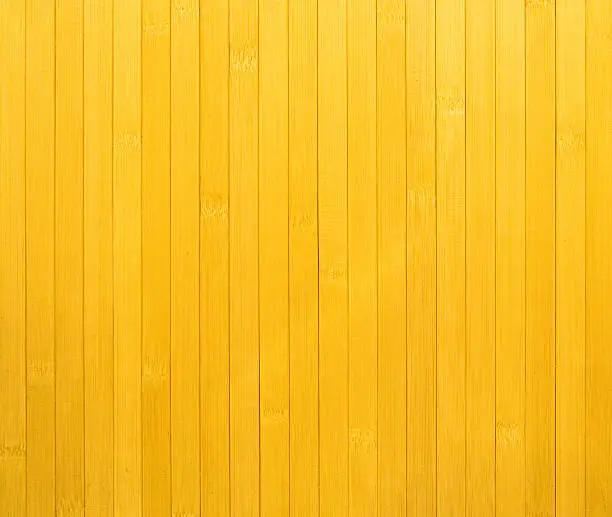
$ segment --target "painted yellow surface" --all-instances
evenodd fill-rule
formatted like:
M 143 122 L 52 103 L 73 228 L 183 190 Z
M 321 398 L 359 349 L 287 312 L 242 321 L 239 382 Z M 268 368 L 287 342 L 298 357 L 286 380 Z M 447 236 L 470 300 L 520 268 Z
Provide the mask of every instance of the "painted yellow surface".
M 612 512 L 612 7 L 609 0 L 5 0 L 0 3 L 0 517 L 174 517 L 468 517 L 609 517 Z

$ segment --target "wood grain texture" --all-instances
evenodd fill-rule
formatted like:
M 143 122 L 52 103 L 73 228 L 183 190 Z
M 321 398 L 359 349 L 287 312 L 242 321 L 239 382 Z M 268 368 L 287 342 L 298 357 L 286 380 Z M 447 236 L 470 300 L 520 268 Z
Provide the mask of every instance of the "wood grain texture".
M 349 362 L 348 366 L 349 428 L 349 516 L 376 515 L 377 507 L 378 467 L 377 462 L 378 440 L 377 408 L 378 390 L 377 362 L 377 217 L 376 90 L 376 1 L 349 0 L 347 16 L 347 136 L 348 156 L 347 161 L 348 191 L 347 195 L 348 253 L 348 306 Z
M 258 5 L 256 0 L 230 0 L 229 18 L 230 22 L 229 141 L 229 235 L 230 239 L 229 258 L 229 278 L 230 300 L 229 316 L 230 332 L 230 505 L 232 517 L 258 516 L 260 507 L 259 491 L 259 344 L 258 223 L 258 82 L 259 75 L 258 52 Z
M 402 0 L 379 0 L 377 10 L 377 169 L 378 277 L 378 438 L 378 512 L 382 515 L 405 515 L 407 506 L 406 475 L 406 376 L 407 372 L 406 353 L 406 251 L 406 130 L 405 13 L 406 3 Z
M 79 514 L 84 511 L 84 408 L 83 273 L 83 249 L 83 60 L 83 1 L 58 1 L 56 5 L 55 116 L 56 143 L 55 158 L 55 291 L 56 427 L 56 512 L 59 516 Z
M 407 339 L 407 516 L 436 516 L 436 480 L 437 476 L 436 455 L 436 290 L 436 143 L 435 139 L 436 111 L 435 1 L 423 0 L 406 5 L 406 92 L 407 122 L 406 145 L 407 169 Z
M 128 0 L 115 0 L 113 16 L 114 38 L 113 51 L 113 238 L 114 358 L 114 510 L 115 516 L 140 515 L 142 511 L 142 409 L 141 404 L 142 382 L 142 231 L 141 153 L 142 149 L 141 116 L 141 3 Z
M 465 2 L 439 0 L 436 10 L 436 153 L 437 268 L 437 510 L 440 515 L 465 515 L 466 503 L 466 269 L 465 222 L 466 216 L 465 115 Z
M 93 1 L 87 0 L 84 6 L 84 87 L 83 91 L 84 127 L 84 296 L 84 387 L 85 463 L 84 467 L 85 487 L 85 517 L 101 517 L 114 515 L 114 471 L 113 467 L 114 435 L 114 395 L 113 300 L 113 105 L 112 94 L 113 50 L 112 6 L 109 2 L 100 9 Z
M 586 466 L 585 448 L 586 442 L 585 388 L 586 374 L 585 322 L 586 316 L 586 260 L 585 223 L 586 199 L 585 182 L 586 178 L 585 159 L 585 2 L 570 2 L 562 0 L 557 2 L 556 33 L 557 66 L 556 75 L 556 182 L 556 282 L 557 286 L 556 325 L 557 340 L 556 355 L 557 382 L 556 387 L 556 516 L 563 517 L 571 515 L 581 516 L 586 514 L 585 484 Z
M 495 3 L 484 0 L 466 0 L 466 160 L 466 271 L 466 514 L 477 516 L 495 515 L 495 471 L 496 465 L 495 442 L 495 342 L 496 207 L 495 198 L 496 187 L 495 164 Z
M 612 432 L 612 392 L 610 388 L 612 375 L 612 352 L 609 346 L 612 335 L 612 321 L 609 315 L 609 299 L 612 286 L 612 271 L 610 267 L 610 256 L 612 248 L 612 177 L 609 173 L 612 168 L 610 121 L 612 117 L 612 100 L 609 94 L 609 86 L 612 80 L 612 6 L 609 2 L 600 0 L 587 0 L 585 17 L 586 31 L 586 207 L 586 432 L 586 515 L 599 517 L 610 513 L 612 506 Z
M 288 94 L 288 2 L 260 0 L 259 7 L 260 24 L 259 57 L 259 225 L 260 349 L 260 482 L 261 512 L 262 516 L 289 515 L 290 456 L 289 451 L 289 247 Z
M 318 201 L 319 237 L 319 406 L 320 516 L 348 516 L 348 326 L 347 173 L 347 87 L 346 0 L 333 0 L 318 11 Z
M 171 455 L 172 513 L 180 517 L 200 514 L 200 463 L 199 322 L 199 236 L 199 216 L 200 210 L 199 183 L 199 3 L 194 0 L 173 1 L 170 19 L 171 26 L 170 87 L 171 136 L 170 175 L 170 288 L 171 408 Z
M 289 63 L 289 313 L 290 348 L 289 353 L 290 405 L 290 515 L 319 515 L 319 405 L 318 272 L 317 145 L 317 4 L 309 0 L 290 0 L 288 17 Z
M 525 157 L 526 161 L 525 178 L 525 326 L 525 461 L 526 515 L 554 515 L 555 497 L 555 267 L 555 79 L 555 11 L 553 2 L 542 3 L 528 2 L 525 9 Z
M 228 0 L 221 0 L 214 2 L 201 2 L 200 9 L 200 255 L 200 398 L 201 514 L 230 517 L 229 412 L 229 178 L 229 5 Z
M 505 0 L 497 0 L 496 5 L 496 515 L 500 517 L 526 515 L 525 456 L 525 405 L 526 383 L 525 342 L 526 337 L 525 320 L 525 208 L 526 204 L 525 151 L 525 6 L 521 3 Z
M 142 312 L 142 465 L 143 514 L 150 516 L 168 515 L 171 511 L 171 398 L 171 362 L 171 247 L 170 234 L 171 209 L 170 152 L 171 146 L 170 123 L 171 115 L 170 88 L 170 63 L 171 59 L 170 38 L 171 9 L 169 1 L 143 2 L 142 53 Z
M 305 517 L 608 516 L 612 498 L 612 370 L 610 309 L 612 236 L 611 132 L 612 8 L 607 0 L 6 0 L 0 3 L 0 514 L 9 516 L 159 517 Z
M 0 425 L 0 447 L 3 451 L 0 455 L 0 507 L 9 515 L 26 515 L 26 355 L 25 228 L 25 99 L 25 62 L 26 56 L 25 23 L 25 3 L 18 1 L 4 2 L 0 7 L 0 37 L 4 43 L 0 47 L 0 171 L 0 267 L 0 394 L 0 414 L 2 418 Z
M 56 514 L 55 482 L 55 345 L 54 309 L 55 253 L 54 240 L 55 124 L 55 4 L 53 0 L 26 2 L 25 141 L 26 303 L 26 355 L 27 409 L 26 420 L 27 516 L 51 516 Z

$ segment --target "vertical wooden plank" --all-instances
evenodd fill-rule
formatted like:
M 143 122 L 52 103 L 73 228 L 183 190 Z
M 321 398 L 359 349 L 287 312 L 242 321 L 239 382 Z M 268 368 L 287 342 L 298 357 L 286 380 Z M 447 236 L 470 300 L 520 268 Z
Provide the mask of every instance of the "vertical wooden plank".
M 143 3 L 142 22 L 142 130 L 143 136 L 142 159 L 142 410 L 143 514 L 147 516 L 164 516 L 171 514 L 170 349 L 171 322 L 170 277 L 170 191 L 170 17 L 170 0 L 156 0 Z
M 113 181 L 113 117 L 112 94 L 113 2 L 100 3 L 93 0 L 86 0 L 84 7 L 84 239 L 84 332 L 85 446 L 85 517 L 112 517 L 114 513 L 113 460 L 114 437 L 113 398 L 114 371 L 113 362 Z
M 378 244 L 378 412 L 379 434 L 378 464 L 379 484 L 379 511 L 381 515 L 406 515 L 406 280 L 406 149 L 405 56 L 405 16 L 406 4 L 404 0 L 378 0 L 377 14 L 377 104 Z
M 228 96 L 229 90 L 229 0 L 220 0 L 213 2 L 205 1 L 200 4 L 200 196 L 200 373 L 201 413 L 201 514 L 225 517 L 230 516 L 229 429 L 229 233 L 228 220 L 229 142 Z
M 607 0 L 586 0 L 586 293 L 586 433 L 586 515 L 597 517 L 608 515 L 612 508 L 612 393 L 609 386 L 612 375 L 612 320 L 610 316 L 610 294 L 612 290 L 612 271 L 609 258 L 612 254 L 612 173 L 612 133 L 609 128 L 612 117 L 612 98 L 609 93 L 612 82 L 612 4 Z M 571 51 L 578 55 L 578 48 Z
M 289 216 L 290 220 L 289 243 L 290 385 L 290 515 L 317 515 L 319 510 L 318 368 L 318 240 L 317 193 L 317 4 L 311 0 L 290 0 L 289 9 Z
M 557 377 L 556 404 L 557 415 L 556 422 L 556 513 L 558 517 L 585 516 L 585 432 L 585 317 L 585 273 L 585 44 L 585 1 L 558 0 L 556 6 L 556 157 L 557 197 L 556 226 L 557 338 L 556 367 Z
M 348 515 L 348 326 L 347 233 L 347 109 L 346 0 L 330 0 L 325 7 L 318 9 L 318 130 L 318 209 L 319 231 L 319 380 L 320 516 Z
M 436 120 L 437 282 L 437 465 L 437 510 L 439 515 L 464 515 L 466 507 L 466 331 L 466 304 L 465 187 L 466 183 L 465 164 L 465 1 L 441 0 L 436 4 Z
M 525 8 L 523 3 L 512 0 L 497 0 L 496 7 L 496 513 L 498 517 L 525 515 L 525 486 L 525 60 Z
M 289 9 L 289 216 L 290 220 L 289 245 L 290 377 L 290 515 L 318 515 L 319 509 L 318 368 L 318 244 L 317 189 L 317 4 L 311 0 L 290 0 Z
M 495 509 L 495 226 L 495 3 L 488 0 L 468 0 L 466 9 L 466 306 L 466 514 L 477 516 L 494 515 Z
M 114 162 L 113 169 L 113 269 L 114 291 L 114 425 L 115 432 L 114 457 L 115 514 L 119 517 L 126 515 L 140 515 L 142 508 L 141 359 L 141 106 L 141 2 L 131 0 L 114 0 L 113 97 Z
M 199 88 L 199 0 L 181 0 L 173 2 L 171 16 L 171 187 L 170 264 L 171 268 L 171 437 L 172 513 L 178 516 L 198 515 L 200 511 L 200 492 L 199 335 Z
M 435 0 L 421 0 L 407 4 L 406 35 L 407 173 L 407 489 L 407 515 L 415 517 L 436 516 L 436 217 L 435 188 L 436 183 L 435 98 Z
M 229 201 L 231 209 L 229 214 L 230 258 L 230 485 L 231 515 L 239 517 L 259 516 L 259 348 L 258 237 L 258 10 L 257 0 L 230 0 L 230 14 L 229 153 Z
M 26 514 L 26 372 L 25 253 L 25 51 L 25 3 L 21 1 L 7 1 L 0 4 L 0 39 L 4 42 L 0 46 L 0 172 L 0 268 L 0 394 L 0 414 L 2 418 L 0 425 L 0 506 L 7 515 L 21 516 Z
M 26 290 L 27 432 L 26 458 L 27 464 L 27 514 L 33 517 L 55 516 L 55 414 L 54 285 L 54 211 L 55 89 L 55 0 L 31 0 L 26 3 L 26 158 Z
M 265 516 L 289 515 L 289 325 L 288 234 L 289 230 L 288 181 L 288 0 L 259 0 L 259 54 L 260 58 L 259 89 L 259 221 L 260 343 L 260 460 L 261 514 Z
M 59 516 L 83 513 L 84 504 L 84 426 L 83 301 L 83 84 L 83 1 L 61 0 L 56 3 L 56 77 L 55 89 L 56 95 L 55 118 L 56 141 L 55 162 L 55 334 L 56 382 L 56 511 Z
M 349 516 L 376 515 L 378 478 L 377 465 L 378 436 L 377 413 L 377 200 L 376 123 L 376 0 L 348 0 L 347 54 L 348 178 L 348 242 L 349 380 Z
M 554 515 L 555 485 L 555 214 L 555 7 L 551 0 L 528 0 L 525 9 L 525 54 L 526 78 L 525 93 L 526 168 L 525 199 L 526 206 L 525 267 L 525 317 L 526 333 L 525 356 L 525 461 L 526 515 Z

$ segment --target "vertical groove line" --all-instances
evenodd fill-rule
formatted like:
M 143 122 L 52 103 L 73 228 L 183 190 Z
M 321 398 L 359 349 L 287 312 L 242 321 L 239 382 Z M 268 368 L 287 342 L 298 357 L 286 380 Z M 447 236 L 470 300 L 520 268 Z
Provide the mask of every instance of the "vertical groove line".
M 257 426 L 258 434 L 258 517 L 261 516 L 261 431 L 261 310 L 260 281 L 260 262 L 259 258 L 260 242 L 260 176 L 261 172 L 260 159 L 260 78 L 261 61 L 260 34 L 259 0 L 255 0 L 257 8 L 257 56 L 256 60 L 257 66 L 257 198 L 257 250 L 255 256 L 257 263 L 257 331 L 258 351 L 257 372 L 258 380 L 257 384 L 258 392 L 258 409 L 257 414 L 258 424 Z
M 320 353 L 320 326 L 321 322 L 320 309 L 320 246 L 319 194 L 319 109 L 319 46 L 318 42 L 319 36 L 319 0 L 317 0 L 316 5 L 316 90 L 316 118 L 317 120 L 315 128 L 316 135 L 315 139 L 316 149 L 316 183 L 317 187 L 316 192 L 317 243 L 317 345 L 317 424 L 318 428 L 317 439 L 317 450 L 318 454 L 317 471 L 317 481 L 318 494 L 317 499 L 319 516 L 321 508 L 321 475 L 321 451 L 320 414 L 321 410 L 320 397 L 320 372 L 321 368 Z
M 202 336 L 201 329 L 201 286 L 202 282 L 201 265 L 201 240 L 202 235 L 201 226 L 201 215 L 202 211 L 201 206 L 202 191 L 201 184 L 201 136 L 202 132 L 201 125 L 201 28 L 201 13 L 200 0 L 198 0 L 197 9 L 198 32 L 197 45 L 197 51 L 198 55 L 197 64 L 197 97 L 198 117 L 198 158 L 197 162 L 198 174 L 198 189 L 197 193 L 198 209 L 198 256 L 197 254 L 198 266 L 197 270 L 198 278 L 198 325 L 197 327 L 198 335 L 198 437 L 199 493 L 198 506 L 202 514 L 202 428 L 201 424 L 202 420 L 201 385 L 202 360 L 201 347 Z
M 81 54 L 82 58 L 81 81 L 81 101 L 82 105 L 81 118 L 81 126 L 82 130 L 81 139 L 82 159 L 81 180 L 81 191 L 82 213 L 81 241 L 83 246 L 82 255 L 81 274 L 82 272 L 81 282 L 82 304 L 81 308 L 82 328 L 81 334 L 82 354 L 82 372 L 83 376 L 82 387 L 82 399 L 83 421 L 82 425 L 83 437 L 83 451 L 82 470 L 83 474 L 82 489 L 83 510 L 87 507 L 86 502 L 86 476 L 87 472 L 86 467 L 86 417 L 85 406 L 86 392 L 85 387 L 86 379 L 85 356 L 85 13 L 85 0 L 81 0 Z
M 172 292 L 173 285 L 172 280 L 172 39 L 173 13 L 172 0 L 168 0 L 169 28 L 169 39 L 168 44 L 169 66 L 170 77 L 168 79 L 168 118 L 169 122 L 168 126 L 168 186 L 169 190 L 168 201 L 168 216 L 169 221 L 168 234 L 168 243 L 170 247 L 168 251 L 168 260 L 169 296 L 168 300 L 169 308 L 169 323 L 168 341 L 169 347 L 168 356 L 170 365 L 169 368 L 169 423 L 170 445 L 170 467 L 169 471 L 170 485 L 170 507 L 171 515 L 173 512 L 173 468 L 172 461 L 173 451 L 172 420 L 172 380 L 173 376 L 172 367 Z
M 231 402 L 231 359 L 230 355 L 231 347 L 231 306 L 230 299 L 231 291 L 230 287 L 231 283 L 231 243 L 230 234 L 232 222 L 231 211 L 230 181 L 231 179 L 230 168 L 231 155 L 230 151 L 231 143 L 231 119 L 230 115 L 231 95 L 231 32 L 230 28 L 231 18 L 231 6 L 232 0 L 225 0 L 227 3 L 227 14 L 228 18 L 227 29 L 227 136 L 227 193 L 228 215 L 227 246 L 228 275 L 227 288 L 227 323 L 228 327 L 227 338 L 227 366 L 228 370 L 227 385 L 227 408 L 228 440 L 227 444 L 228 452 L 228 503 L 229 517 L 232 517 L 231 508 L 232 499 L 231 492 L 232 487 L 231 478 Z
M 494 426 L 493 430 L 494 436 L 494 500 L 493 504 L 494 516 L 497 516 L 497 237 L 498 233 L 497 214 L 497 104 L 498 100 L 497 79 L 497 22 L 498 0 L 494 0 L 493 32 L 494 48 L 494 68 L 493 72 L 494 80 L 494 106 L 493 113 L 494 121 L 493 125 L 494 133 L 494 146 L 493 150 L 494 174 L 494 242 L 493 246 L 494 252 L 494 321 L 493 329 L 494 335 L 494 363 L 493 368 L 494 372 L 494 401 L 493 405 L 494 409 Z
M 143 25 L 143 13 L 142 0 L 139 0 L 140 8 L 140 25 L 139 29 L 140 59 L 140 93 L 140 97 L 138 101 L 140 105 L 140 197 L 140 263 L 140 305 L 139 309 L 140 325 L 140 376 L 139 380 L 140 384 L 140 481 L 140 495 L 139 508 L 141 513 L 144 499 L 143 489 L 144 487 L 143 474 L 143 451 L 144 447 L 143 440 L 143 408 L 142 385 L 143 361 L 143 286 L 144 282 L 143 267 L 143 207 L 143 128 L 142 124 L 143 114 L 143 81 L 144 81 L 142 68 L 143 58 L 143 45 L 142 41 L 144 36 Z
M 286 174 L 287 182 L 287 275 L 287 312 L 286 316 L 287 320 L 287 363 L 288 379 L 287 392 L 288 414 L 288 426 L 287 430 L 288 440 L 287 450 L 288 454 L 288 502 L 289 506 L 287 509 L 290 515 L 291 509 L 291 287 L 291 250 L 290 212 L 291 202 L 291 171 L 290 148 L 291 144 L 290 135 L 291 134 L 290 127 L 291 123 L 290 116 L 290 31 L 290 4 L 291 0 L 286 0 L 286 9 L 287 49 L 287 95 L 286 100 L 287 122 L 287 170 Z
M 25 401 L 25 448 L 26 452 L 25 463 L 25 507 L 26 517 L 28 513 L 28 410 L 28 324 L 28 288 L 27 251 L 28 247 L 27 230 L 27 183 L 27 117 L 28 91 L 27 82 L 28 76 L 27 72 L 28 52 L 27 37 L 28 17 L 27 0 L 24 3 L 24 37 L 23 41 L 24 55 L 24 68 L 23 72 L 24 88 L 24 105 L 23 109 L 24 131 L 23 163 L 24 189 L 23 197 L 24 207 L 24 256 L 23 260 L 24 268 L 24 278 L 22 287 L 24 291 L 24 357 Z
M 436 270 L 435 281 L 435 320 L 435 373 L 434 377 L 435 405 L 434 411 L 435 427 L 435 450 L 436 458 L 435 462 L 436 466 L 435 471 L 436 515 L 439 515 L 438 498 L 438 404 L 438 302 L 438 219 L 437 215 L 438 201 L 438 175 L 437 171 L 438 159 L 437 140 L 438 142 L 438 131 L 437 116 L 438 112 L 437 91 L 437 9 L 437 0 L 432 0 L 434 3 L 434 74 L 434 82 L 433 86 L 434 92 L 434 173 L 435 205 L 435 266 Z

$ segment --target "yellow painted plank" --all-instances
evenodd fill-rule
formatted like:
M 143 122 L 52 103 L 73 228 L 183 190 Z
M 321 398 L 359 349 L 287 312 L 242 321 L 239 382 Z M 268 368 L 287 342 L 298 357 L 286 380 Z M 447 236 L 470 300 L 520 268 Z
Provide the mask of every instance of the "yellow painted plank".
M 114 505 L 113 434 L 113 385 L 114 381 L 113 352 L 113 161 L 112 51 L 113 47 L 112 1 L 101 4 L 92 0 L 86 0 L 84 6 L 84 242 L 84 334 L 85 478 L 85 517 L 112 517 Z
M 466 222 L 466 489 L 466 515 L 493 515 L 495 511 L 495 21 L 495 4 L 487 0 L 468 0 L 466 6 Z
M 525 360 L 525 457 L 526 515 L 554 515 L 555 495 L 555 149 L 555 9 L 552 1 L 531 0 L 526 2 L 525 19 L 525 132 L 526 173 L 525 194 L 526 218 L 525 251 L 525 323 L 526 327 Z
M 289 242 L 290 389 L 290 515 L 318 515 L 319 509 L 318 368 L 318 248 L 317 185 L 317 3 L 310 0 L 290 0 L 289 7 L 289 222 Z
M 348 157 L 347 161 L 348 187 L 347 213 L 348 235 L 348 286 L 349 364 L 348 368 L 349 426 L 349 516 L 376 515 L 378 475 L 377 470 L 377 220 L 376 109 L 376 0 L 347 0 L 347 75 Z
M 25 230 L 25 51 L 25 3 L 21 1 L 7 1 L 0 5 L 0 66 L 0 222 L 0 319 L 0 414 L 3 418 L 0 422 L 0 506 L 7 515 L 24 516 L 26 512 L 26 365 Z
M 289 240 L 290 390 L 290 515 L 317 515 L 319 510 L 318 365 L 318 245 L 317 188 L 317 11 L 315 3 L 308 0 L 291 0 L 289 7 L 289 215 L 290 219 Z
M 55 516 L 55 358 L 54 341 L 54 161 L 55 139 L 55 0 L 26 1 L 26 78 L 25 82 L 26 112 L 26 154 L 25 158 L 26 180 L 26 287 L 27 435 L 26 453 L 27 471 L 27 515 L 34 517 Z
M 142 506 L 141 336 L 142 311 L 141 305 L 141 117 L 141 1 L 114 0 L 113 99 L 114 164 L 113 169 L 113 240 L 114 330 L 114 507 L 116 517 L 140 515 Z
M 497 517 L 524 515 L 526 510 L 525 481 L 525 60 L 525 8 L 523 3 L 510 0 L 497 0 L 496 5 L 496 513 Z
M 83 282 L 83 38 L 83 1 L 61 0 L 56 3 L 55 118 L 56 141 L 55 162 L 55 322 L 56 398 L 56 511 L 59 516 L 83 513 L 84 506 L 84 445 Z
M 556 200 L 556 281 L 557 285 L 556 312 L 557 343 L 556 348 L 556 513 L 557 517 L 585 516 L 585 441 L 586 437 L 585 416 L 585 317 L 585 282 L 586 266 L 585 259 L 585 18 L 585 1 L 557 0 L 556 9 Z
M 256 0 L 230 0 L 230 71 L 229 94 L 229 230 L 230 242 L 229 257 L 230 301 L 229 317 L 230 325 L 230 491 L 231 515 L 238 517 L 259 516 L 259 316 L 258 267 L 258 105 L 258 5 Z
M 195 0 L 181 0 L 173 2 L 171 16 L 171 199 L 170 257 L 171 273 L 171 449 L 172 513 L 177 516 L 199 515 L 200 509 L 200 486 L 199 328 L 199 94 L 199 3 Z
M 228 225 L 229 137 L 228 129 L 229 57 L 229 0 L 219 0 L 214 2 L 201 2 L 200 9 L 200 304 L 201 474 L 201 515 L 230 517 L 229 432 L 229 229 Z
M 260 67 L 259 78 L 259 228 L 260 336 L 260 474 L 261 514 L 265 516 L 289 515 L 289 325 L 288 234 L 289 230 L 288 167 L 288 1 L 261 0 L 259 4 L 260 35 L 259 44 Z
M 149 516 L 165 516 L 171 514 L 171 441 L 170 418 L 170 335 L 171 330 L 170 269 L 170 114 L 170 3 L 166 0 L 143 2 L 142 23 L 142 203 L 142 423 L 143 514 Z M 197 221 L 197 215 L 190 214 Z M 200 475 L 196 471 L 195 480 Z
M 320 474 L 320 516 L 348 515 L 348 326 L 347 231 L 347 65 L 346 0 L 330 0 L 324 9 L 318 9 L 318 169 L 319 286 L 319 442 Z
M 465 112 L 465 1 L 441 0 L 436 5 L 436 183 L 437 231 L 437 468 L 437 510 L 439 515 L 463 515 L 466 509 L 466 250 L 465 238 L 466 224 Z
M 379 478 L 378 509 L 380 515 L 404 515 L 407 507 L 406 492 L 406 257 L 406 127 L 405 14 L 406 4 L 404 0 L 379 0 L 377 8 L 377 121 L 378 275 L 378 474 Z
M 435 193 L 436 189 L 435 96 L 435 0 L 421 0 L 407 4 L 406 33 L 407 176 L 407 433 L 407 515 L 415 517 L 436 516 L 436 281 L 436 214 Z
M 586 0 L 586 232 L 586 451 L 586 515 L 597 517 L 608 515 L 612 507 L 612 393 L 610 386 L 612 375 L 612 320 L 610 316 L 610 294 L 612 290 L 612 270 L 609 265 L 612 252 L 612 173 L 612 133 L 609 128 L 612 117 L 612 98 L 609 93 L 612 82 L 612 4 L 607 0 Z M 578 49 L 571 49 L 577 56 Z

